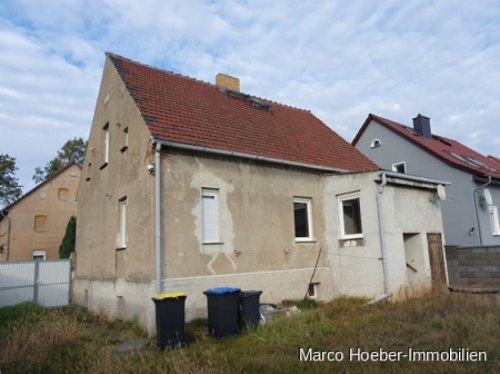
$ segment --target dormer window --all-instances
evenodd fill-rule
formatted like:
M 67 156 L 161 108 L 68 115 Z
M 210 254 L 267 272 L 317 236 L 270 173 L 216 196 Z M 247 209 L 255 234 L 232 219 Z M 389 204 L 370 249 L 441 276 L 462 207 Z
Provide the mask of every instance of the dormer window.
M 374 139 L 373 139 L 371 143 L 370 148 L 376 148 L 381 146 L 381 142 L 380 139 L 376 138 Z
M 392 171 L 399 173 L 406 173 L 406 162 L 403 161 L 403 162 L 396 163 L 392 165 Z

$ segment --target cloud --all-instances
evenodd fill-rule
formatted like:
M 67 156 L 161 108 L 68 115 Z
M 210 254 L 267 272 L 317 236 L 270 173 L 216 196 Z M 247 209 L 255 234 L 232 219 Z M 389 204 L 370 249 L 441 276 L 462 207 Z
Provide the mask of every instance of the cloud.
M 218 71 L 241 77 L 242 91 L 310 110 L 348 140 L 352 139 L 370 111 L 409 125 L 417 112 L 431 116 L 433 132 L 456 139 L 486 154 L 499 154 L 500 136 L 496 126 L 500 105 L 500 73 L 497 66 L 500 59 L 500 5 L 492 0 L 480 6 L 471 2 L 397 1 L 372 2 L 330 1 L 321 2 L 248 0 L 244 2 L 224 1 L 197 1 L 167 2 L 159 0 L 143 0 L 63 1 L 7 2 L 0 6 L 0 51 L 4 57 L 0 62 L 0 129 L 9 131 L 0 140 L 0 147 L 20 158 L 23 177 L 31 175 L 33 167 L 43 164 L 67 138 L 88 134 L 106 50 L 149 64 L 212 82 Z M 39 137 L 45 146 L 36 148 L 34 140 L 26 154 L 23 142 Z M 49 138 L 46 128 L 53 132 Z

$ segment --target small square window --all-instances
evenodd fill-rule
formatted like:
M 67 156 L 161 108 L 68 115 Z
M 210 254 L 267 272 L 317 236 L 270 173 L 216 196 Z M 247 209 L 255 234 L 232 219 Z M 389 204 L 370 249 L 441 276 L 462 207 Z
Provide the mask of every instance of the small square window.
M 34 231 L 39 232 L 43 232 L 47 231 L 48 225 L 48 220 L 46 215 L 36 215 L 34 218 Z
M 312 229 L 311 206 L 311 198 L 294 198 L 293 201 L 294 214 L 295 236 L 295 241 L 312 241 Z
M 44 250 L 34 250 L 32 254 L 32 260 L 37 261 L 44 261 L 46 258 L 46 251 Z
M 403 161 L 403 162 L 396 163 L 392 165 L 392 171 L 399 173 L 406 173 L 406 162 Z
M 338 196 L 340 229 L 340 235 L 341 239 L 350 239 L 361 238 L 363 237 L 361 216 L 360 203 L 360 196 L 358 192 L 340 196 Z

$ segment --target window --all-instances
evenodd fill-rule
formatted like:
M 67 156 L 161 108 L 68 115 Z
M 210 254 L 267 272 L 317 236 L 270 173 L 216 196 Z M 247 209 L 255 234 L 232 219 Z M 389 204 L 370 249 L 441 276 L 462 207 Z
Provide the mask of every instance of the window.
M 381 146 L 381 142 L 380 139 L 376 138 L 374 139 L 373 139 L 370 145 L 370 148 L 376 148 Z
M 295 241 L 308 241 L 312 240 L 312 230 L 311 207 L 311 198 L 294 198 L 293 203 L 294 213 L 295 235 Z
M 219 234 L 219 204 L 218 200 L 219 191 L 215 189 L 202 188 L 201 193 L 201 203 L 202 225 L 202 243 L 217 243 L 220 241 Z
M 61 201 L 67 201 L 69 198 L 69 189 L 67 188 L 59 188 L 58 193 L 58 199 Z
M 42 261 L 46 259 L 46 251 L 44 250 L 34 250 L 32 256 L 32 260 L 37 261 Z
M 498 214 L 498 210 L 496 206 L 489 206 L 490 223 L 491 223 L 492 234 L 496 236 L 500 234 L 500 223 Z
M 354 239 L 363 237 L 362 228 L 360 208 L 360 197 L 359 192 L 338 196 L 339 208 L 340 234 L 341 239 Z
M 110 140 L 109 127 L 109 123 L 107 123 L 103 128 L 103 165 L 106 165 L 109 161 L 109 144 Z
M 317 299 L 317 291 L 319 283 L 310 283 L 308 289 L 308 298 L 311 299 Z
M 128 202 L 126 197 L 119 200 L 119 226 L 118 235 L 119 239 L 118 248 L 126 248 L 128 243 L 127 223 L 128 219 Z
M 403 162 L 396 163 L 392 165 L 392 171 L 399 173 L 406 173 L 406 162 L 403 161 Z
M 129 139 L 128 128 L 127 126 L 123 131 L 124 133 L 124 144 L 120 150 L 121 152 L 125 152 L 128 148 Z
M 47 227 L 48 225 L 47 220 L 47 216 L 45 215 L 35 215 L 34 220 L 34 231 L 39 232 L 43 232 L 47 231 Z

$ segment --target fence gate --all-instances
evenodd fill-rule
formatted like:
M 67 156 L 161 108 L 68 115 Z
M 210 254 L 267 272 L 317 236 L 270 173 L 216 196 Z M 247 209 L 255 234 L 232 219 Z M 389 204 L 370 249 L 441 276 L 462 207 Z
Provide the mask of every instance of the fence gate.
M 12 305 L 27 301 L 32 301 L 47 307 L 54 307 L 65 306 L 69 304 L 70 294 L 70 288 L 71 268 L 69 260 L 33 261 L 11 262 L 0 263 L 0 307 Z

